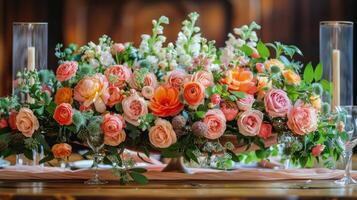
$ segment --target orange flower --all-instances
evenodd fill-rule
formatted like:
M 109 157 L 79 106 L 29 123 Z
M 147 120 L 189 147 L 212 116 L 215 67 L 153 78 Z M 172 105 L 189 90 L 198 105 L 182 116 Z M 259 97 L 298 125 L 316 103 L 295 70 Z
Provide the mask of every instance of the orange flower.
M 282 73 L 285 79 L 288 83 L 289 84 L 293 85 L 297 85 L 300 84 L 301 80 L 300 76 L 292 70 L 288 69 L 290 70 L 284 70 L 283 73 Z
M 73 92 L 71 88 L 63 87 L 64 88 L 59 88 L 56 93 L 54 99 L 55 103 L 58 105 L 62 103 L 67 103 L 72 104 L 73 102 L 73 97 L 72 99 L 73 93 Z
M 174 116 L 181 112 L 184 107 L 184 105 L 180 102 L 179 97 L 179 90 L 170 86 L 160 86 L 155 90 L 154 95 L 149 104 L 149 107 L 153 114 L 157 116 L 162 117 Z
M 205 89 L 204 85 L 198 82 L 189 82 L 184 85 L 183 96 L 186 102 L 191 106 L 197 106 L 203 103 L 204 98 L 205 94 Z
M 245 70 L 241 68 L 237 68 L 232 70 L 227 71 L 226 76 L 225 78 L 221 80 L 221 83 L 229 85 L 228 86 L 229 90 L 240 91 L 245 92 L 249 94 L 254 94 L 257 90 L 256 84 L 256 80 L 255 80 L 252 72 L 248 70 Z
M 274 66 L 278 67 L 280 70 L 284 70 L 285 66 L 284 65 L 280 60 L 276 59 L 270 59 L 268 60 L 264 63 L 265 67 L 266 70 L 270 71 L 271 67 Z
M 59 158 L 64 159 L 70 156 L 72 152 L 72 148 L 69 144 L 65 143 L 58 143 L 60 144 L 56 144 L 52 147 L 51 151 L 52 150 L 53 155 L 55 158 Z

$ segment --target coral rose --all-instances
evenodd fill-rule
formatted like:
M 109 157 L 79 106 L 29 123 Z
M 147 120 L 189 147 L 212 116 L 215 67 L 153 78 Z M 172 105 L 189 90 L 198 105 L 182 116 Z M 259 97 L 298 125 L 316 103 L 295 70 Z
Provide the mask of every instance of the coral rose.
M 130 69 L 126 66 L 122 65 L 114 65 L 107 68 L 104 73 L 108 81 L 113 85 L 117 87 L 121 88 L 125 87 L 126 81 L 127 83 L 130 79 L 131 75 L 132 74 Z
M 238 108 L 237 104 L 234 102 L 229 101 L 225 101 L 221 103 L 220 104 L 220 109 L 223 113 L 227 121 L 232 121 L 237 115 L 239 111 Z
M 255 110 L 247 110 L 239 115 L 237 122 L 238 128 L 240 133 L 245 136 L 254 136 L 258 135 L 262 124 L 263 118 L 263 114 L 261 111 Z
M 208 129 L 207 133 L 204 136 L 205 138 L 210 139 L 216 139 L 222 136 L 225 131 L 226 127 L 226 119 L 222 111 L 218 109 L 212 109 L 207 111 L 204 117 L 203 122 L 207 125 Z
M 78 101 L 84 105 L 85 107 L 89 107 L 93 102 L 95 107 L 98 112 L 102 113 L 106 111 L 106 104 L 108 100 L 109 96 L 108 87 L 108 82 L 105 76 L 101 74 L 96 74 L 92 76 L 88 76 L 79 81 L 77 85 L 75 86 L 74 91 L 74 99 Z
M 104 136 L 104 144 L 112 146 L 117 146 L 123 142 L 124 142 L 126 138 L 126 134 L 124 130 L 123 129 L 120 133 L 112 137 L 108 136 Z
M 269 138 L 272 134 L 272 125 L 268 123 L 262 123 L 260 129 L 258 136 L 264 139 L 265 139 Z
M 64 159 L 70 156 L 72 152 L 72 148 L 69 144 L 65 143 L 58 143 L 60 144 L 55 144 L 52 148 L 51 150 L 53 154 L 54 157 L 60 159 Z
M 122 102 L 123 98 L 124 100 L 124 95 L 122 94 L 120 89 L 117 87 L 113 86 L 109 86 L 108 90 L 109 96 L 108 101 L 107 99 L 107 104 L 109 107 L 113 107 L 114 106 L 118 103 Z
M 160 117 L 176 116 L 178 114 L 183 110 L 184 106 L 180 101 L 179 97 L 179 93 L 178 89 L 168 86 L 160 86 L 155 90 L 153 98 L 151 98 L 149 105 L 149 107 L 153 114 Z
M 318 156 L 322 153 L 325 148 L 325 146 L 321 144 L 318 144 L 313 147 L 311 152 L 313 156 L 317 157 Z
M 62 103 L 67 103 L 72 104 L 73 102 L 73 97 L 72 99 L 73 93 L 72 88 L 64 87 L 63 88 L 59 88 L 56 93 L 54 98 L 54 102 L 58 105 Z
M 205 89 L 204 85 L 198 82 L 189 82 L 184 85 L 183 93 L 183 97 L 189 106 L 190 105 L 191 107 L 195 107 L 203 103 L 204 101 L 205 93 Z
M 167 83 L 171 86 L 179 89 L 184 83 L 187 76 L 186 72 L 182 70 L 175 70 L 171 72 L 170 72 L 167 78 Z
M 299 75 L 292 70 L 290 69 L 286 70 L 284 70 L 282 74 L 285 79 L 286 80 L 288 84 L 293 85 L 299 85 L 301 81 L 301 79 Z
M 207 71 L 198 71 L 196 72 L 192 75 L 191 80 L 193 82 L 198 82 L 200 83 L 206 88 L 210 86 L 214 85 L 214 79 L 212 73 Z
M 30 137 L 33 135 L 34 131 L 38 129 L 39 128 L 39 124 L 38 120 L 31 110 L 27 108 L 21 108 L 19 112 L 16 116 L 16 126 L 19 131 L 26 137 Z
M 65 62 L 58 67 L 56 71 L 56 76 L 57 80 L 62 82 L 70 79 L 75 75 L 78 69 L 78 63 L 75 61 L 69 61 Z
M 123 112 L 124 112 L 123 116 L 125 120 L 126 121 L 136 126 L 137 126 L 141 123 L 139 123 L 139 118 L 142 116 L 146 115 L 148 112 L 147 105 L 146 101 L 135 92 L 130 96 L 125 98 L 124 98 L 122 102 Z
M 17 112 L 15 110 L 11 110 L 13 111 L 10 111 L 9 118 L 9 125 L 12 130 L 16 130 L 17 128 L 16 124 L 16 120 Z
M 231 90 L 236 91 L 240 91 L 244 92 L 248 94 L 252 94 L 253 95 L 256 91 L 257 93 L 256 81 L 254 78 L 253 74 L 251 71 L 245 70 L 241 68 L 236 68 L 238 69 L 229 70 L 226 72 L 225 77 L 221 81 L 222 84 L 227 84 L 230 91 Z
M 116 136 L 121 133 L 125 125 L 125 121 L 124 121 L 123 117 L 118 114 L 110 114 L 108 113 L 104 115 L 103 120 L 101 126 L 101 128 L 105 136 L 112 137 Z
M 252 106 L 255 100 L 253 95 L 247 94 L 246 94 L 244 98 L 241 98 L 237 100 L 237 104 L 239 109 L 244 111 L 249 110 Z
M 317 113 L 316 111 L 311 105 L 307 104 L 300 100 L 298 100 L 295 104 L 290 110 L 288 114 L 288 120 L 287 124 L 290 130 L 294 133 L 299 135 L 303 135 L 316 131 L 317 127 Z
M 155 122 L 155 125 L 149 129 L 149 137 L 150 143 L 154 146 L 158 148 L 166 148 L 170 146 L 175 143 L 176 143 L 177 139 L 176 134 L 174 131 L 170 122 L 166 120 L 158 118 Z
M 291 106 L 291 104 L 290 100 L 287 95 L 287 94 L 284 90 L 278 89 L 270 89 L 266 94 L 264 98 L 264 103 L 266 112 L 272 117 L 285 117 L 289 110 Z
M 54 112 L 53 118 L 61 125 L 71 125 L 73 121 L 72 119 L 73 115 L 73 110 L 71 104 L 65 103 L 61 103 L 61 104 L 57 106 Z

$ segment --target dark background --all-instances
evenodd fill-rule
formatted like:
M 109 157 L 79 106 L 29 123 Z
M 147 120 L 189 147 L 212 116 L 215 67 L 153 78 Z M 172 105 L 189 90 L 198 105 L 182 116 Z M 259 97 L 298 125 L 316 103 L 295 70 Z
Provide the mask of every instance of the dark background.
M 169 41 L 174 41 L 180 28 L 181 23 L 189 12 L 196 11 L 200 14 L 199 24 L 205 37 L 216 40 L 219 46 L 223 46 L 228 33 L 234 28 L 249 23 L 253 20 L 262 25 L 262 30 L 258 33 L 264 42 L 280 41 L 285 43 L 298 45 L 306 56 L 297 58 L 304 62 L 312 61 L 316 65 L 319 61 L 319 22 L 326 20 L 344 20 L 357 22 L 357 0 L 351 0 L 179 0 L 175 1 L 157 0 L 0 0 L 0 95 L 7 95 L 11 92 L 12 28 L 12 23 L 20 21 L 25 22 L 49 22 L 49 41 L 48 68 L 56 69 L 56 60 L 54 56 L 54 46 L 59 42 L 66 44 L 73 42 L 83 45 L 91 40 L 97 42 L 98 37 L 105 33 L 118 42 L 132 41 L 137 45 L 140 41 L 140 34 L 151 32 L 151 20 L 157 18 L 161 15 L 165 15 L 170 18 L 170 25 L 166 26 L 165 33 Z M 354 100 L 357 104 L 357 88 L 355 82 L 354 93 Z M 354 66 L 354 77 L 357 77 L 357 70 Z M 355 30 L 354 44 L 356 48 L 356 32 Z

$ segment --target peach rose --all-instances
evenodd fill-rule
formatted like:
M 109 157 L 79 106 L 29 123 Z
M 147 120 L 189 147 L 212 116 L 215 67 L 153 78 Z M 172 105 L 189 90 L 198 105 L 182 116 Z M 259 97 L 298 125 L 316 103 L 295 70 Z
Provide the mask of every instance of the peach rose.
M 198 71 L 196 72 L 192 75 L 191 80 L 193 82 L 198 82 L 200 83 L 206 88 L 210 86 L 214 85 L 214 79 L 212 73 L 207 71 Z
M 72 88 L 64 87 L 63 88 L 59 88 L 56 93 L 54 98 L 54 102 L 58 105 L 62 103 L 67 103 L 72 104 L 73 102 L 73 97 L 72 99 L 73 93 L 73 92 Z
M 266 94 L 264 98 L 264 103 L 266 112 L 272 117 L 285 117 L 289 110 L 291 106 L 291 104 L 290 100 L 287 95 L 287 94 L 284 90 L 278 89 L 270 89 Z
M 11 110 L 13 111 L 10 111 L 9 118 L 9 124 L 12 130 L 17 130 L 16 121 L 17 112 L 15 110 Z
M 171 72 L 170 72 L 167 79 L 167 83 L 171 86 L 175 88 L 179 88 L 178 89 L 183 85 L 185 80 L 187 76 L 186 72 L 182 70 L 175 70 Z
M 299 85 L 301 81 L 301 79 L 299 75 L 292 70 L 290 69 L 286 70 L 284 70 L 282 74 L 285 79 L 286 80 L 288 84 L 293 85 Z
M 237 121 L 238 128 L 240 133 L 245 136 L 254 136 L 258 135 L 262 124 L 263 118 L 263 114 L 261 111 L 255 110 L 247 110 L 240 114 Z
M 112 137 L 108 136 L 104 136 L 104 144 L 111 146 L 117 146 L 123 142 L 124 142 L 126 138 L 126 134 L 124 130 L 123 129 L 120 133 Z
M 177 139 L 176 134 L 174 131 L 170 122 L 166 120 L 158 118 L 157 120 L 156 118 L 155 125 L 149 129 L 149 137 L 150 143 L 154 146 L 158 148 L 166 148 L 172 145 L 172 144 L 176 143 Z
M 88 76 L 79 81 L 77 85 L 75 86 L 74 91 L 74 99 L 78 101 L 84 105 L 85 107 L 89 107 L 93 102 L 95 107 L 98 112 L 102 113 L 106 111 L 106 107 L 105 105 L 107 102 L 110 95 L 109 96 L 108 87 L 108 82 L 105 76 L 101 74 L 96 74 L 92 76 Z
M 220 109 L 223 113 L 227 121 L 231 121 L 236 118 L 237 115 L 239 111 L 238 108 L 237 104 L 234 102 L 229 101 L 225 101 L 220 103 Z
M 19 131 L 26 137 L 31 137 L 36 129 L 37 131 L 39 127 L 39 122 L 38 120 L 31 110 L 27 108 L 21 108 L 19 112 L 16 117 L 16 126 Z
M 320 156 L 320 155 L 323 151 L 325 148 L 325 146 L 321 144 L 319 144 L 315 145 L 312 149 L 312 152 L 311 152 L 313 156 L 318 157 L 316 156 Z
M 130 123 L 136 126 L 137 126 L 141 123 L 139 123 L 139 118 L 142 116 L 146 115 L 148 112 L 147 105 L 146 101 L 135 92 L 130 96 L 123 99 L 122 104 L 124 114 L 123 115 L 125 120 Z
M 155 88 L 158 86 L 157 79 L 155 75 L 156 74 L 151 73 L 147 73 L 144 77 L 144 79 L 142 83 L 140 81 L 140 78 L 138 77 L 143 75 L 138 72 L 140 71 L 137 71 L 133 73 L 130 79 L 129 84 L 132 89 L 140 90 L 145 86 L 150 86 L 154 88 Z
M 300 100 L 298 100 L 290 110 L 288 114 L 288 120 L 287 124 L 290 130 L 294 133 L 299 135 L 303 135 L 316 131 L 317 127 L 317 113 L 316 111 L 311 105 L 307 104 Z
M 65 62 L 58 67 L 56 71 L 56 76 L 57 80 L 61 82 L 71 79 L 76 73 L 78 69 L 78 63 L 75 61 L 69 61 Z
M 119 88 L 114 86 L 109 86 L 108 90 L 109 96 L 107 103 L 108 106 L 111 107 L 115 106 L 118 103 L 122 102 L 122 101 L 124 98 L 124 96 Z
M 264 65 L 266 70 L 269 71 L 270 71 L 271 67 L 274 66 L 278 67 L 280 70 L 284 70 L 285 66 L 284 65 L 280 60 L 276 59 L 270 59 L 268 60 L 264 63 Z
M 124 121 L 123 117 L 118 114 L 112 114 L 108 113 L 104 115 L 103 120 L 101 126 L 101 128 L 105 136 L 112 137 L 116 136 L 121 133 L 125 125 L 125 121 Z
M 114 65 L 107 68 L 104 73 L 107 79 L 110 83 L 110 84 L 115 86 L 121 88 L 125 87 L 126 81 L 127 83 L 130 79 L 131 75 L 132 74 L 130 69 L 126 66 L 122 65 Z
M 222 111 L 218 109 L 212 109 L 207 111 L 203 120 L 203 122 L 207 125 L 208 129 L 207 133 L 204 136 L 205 138 L 210 139 L 216 139 L 222 136 L 226 129 L 226 119 Z
M 310 102 L 314 108 L 318 111 L 321 111 L 322 103 L 321 99 L 319 95 L 315 95 L 317 96 L 312 96 L 308 99 L 310 99 Z
M 195 107 L 203 103 L 204 103 L 205 92 L 205 88 L 204 85 L 198 82 L 191 82 L 184 84 L 183 95 L 183 97 L 189 106 L 190 105 L 191 107 Z
M 149 105 L 149 107 L 152 113 L 153 114 L 160 117 L 176 116 L 178 114 L 183 110 L 184 106 L 181 102 L 179 98 L 179 90 L 170 86 L 160 86 L 155 90 L 153 98 L 151 98 Z
M 63 126 L 64 125 L 71 125 L 73 121 L 72 120 L 73 114 L 73 110 L 71 104 L 65 103 L 61 103 L 61 104 L 57 106 L 54 112 L 53 118 L 55 119 L 57 123 Z
M 144 86 L 142 89 L 141 93 L 143 97 L 150 100 L 154 95 L 155 89 L 153 87 L 149 86 Z
M 65 143 L 58 143 L 60 144 L 55 144 L 52 148 L 52 150 L 51 148 L 54 157 L 59 159 L 63 159 L 67 158 L 71 155 L 72 151 L 72 147 L 69 144 Z
M 265 139 L 269 138 L 272 134 L 272 125 L 268 123 L 262 123 L 260 129 L 258 136 L 264 139 Z
M 255 100 L 253 95 L 247 94 L 246 93 L 245 98 L 241 98 L 237 100 L 237 104 L 239 109 L 244 111 L 249 110 L 252 106 Z
M 220 82 L 223 84 L 227 84 L 230 91 L 231 90 L 236 91 L 240 91 L 244 92 L 248 94 L 255 94 L 257 91 L 256 81 L 252 72 L 248 70 L 241 68 L 237 68 L 235 69 L 226 71 L 225 78 L 223 78 Z

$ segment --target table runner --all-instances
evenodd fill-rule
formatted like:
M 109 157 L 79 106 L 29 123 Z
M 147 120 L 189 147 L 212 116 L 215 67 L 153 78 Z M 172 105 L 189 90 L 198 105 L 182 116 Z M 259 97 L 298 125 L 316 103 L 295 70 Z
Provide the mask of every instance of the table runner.
M 334 170 L 322 168 L 306 169 L 277 169 L 279 170 L 271 169 L 249 168 L 238 169 L 230 171 L 226 171 L 210 169 L 191 168 L 190 170 L 193 174 L 186 174 L 174 172 L 161 172 L 161 169 L 166 165 L 154 165 L 150 166 L 147 166 L 148 172 L 145 173 L 149 180 L 281 180 L 304 179 L 318 180 L 325 179 L 337 179 L 342 177 L 344 172 L 343 170 Z M 24 180 L 33 179 L 37 180 L 70 179 L 76 179 L 80 180 L 84 179 L 88 179 L 93 175 L 94 171 L 89 169 L 70 170 L 53 167 L 27 166 L 15 167 L 17 166 L 11 166 L 1 169 L 0 170 L 0 180 Z M 111 169 L 100 169 L 99 172 L 101 177 L 107 180 L 118 180 L 118 178 L 112 174 Z M 355 171 L 350 172 L 354 178 L 357 178 L 357 172 Z

